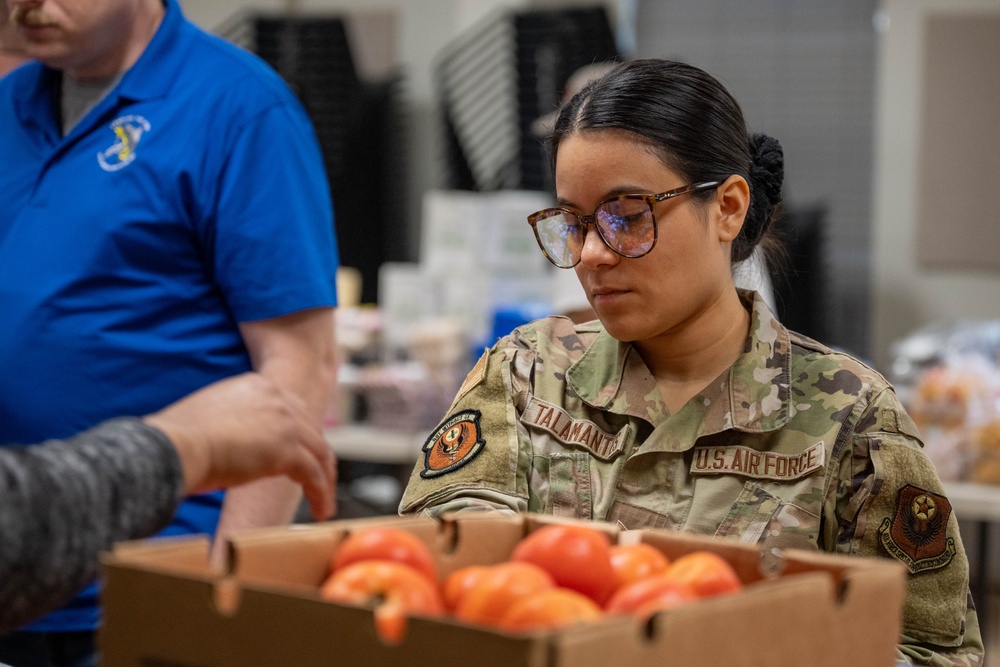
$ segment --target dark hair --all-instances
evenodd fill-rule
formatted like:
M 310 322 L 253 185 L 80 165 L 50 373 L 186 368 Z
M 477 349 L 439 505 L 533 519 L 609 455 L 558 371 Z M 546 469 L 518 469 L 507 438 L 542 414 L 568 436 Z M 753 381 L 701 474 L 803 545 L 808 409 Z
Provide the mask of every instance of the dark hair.
M 783 175 L 783 152 L 777 140 L 762 134 L 748 135 L 742 111 L 738 103 L 716 79 L 698 68 L 675 61 L 647 59 L 623 62 L 601 77 L 589 83 L 562 108 L 548 141 L 551 164 L 554 171 L 559 143 L 573 132 L 610 129 L 626 131 L 651 148 L 667 166 L 682 175 L 688 183 L 723 181 L 735 173 L 743 176 L 749 184 L 750 204 L 741 232 L 732 244 L 731 261 L 736 262 L 747 259 L 757 245 L 763 243 L 765 251 L 774 252 L 781 247 L 771 230 L 781 198 Z M 713 195 L 710 190 L 696 195 L 705 201 Z

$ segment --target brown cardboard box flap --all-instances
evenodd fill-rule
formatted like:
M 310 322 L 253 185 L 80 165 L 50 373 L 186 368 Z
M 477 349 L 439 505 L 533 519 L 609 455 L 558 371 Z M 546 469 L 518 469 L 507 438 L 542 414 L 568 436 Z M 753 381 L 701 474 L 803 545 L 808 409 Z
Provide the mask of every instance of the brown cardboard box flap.
M 895 660 L 905 582 L 904 569 L 893 562 L 793 551 L 763 560 L 758 547 L 657 530 L 620 532 L 611 524 L 593 524 L 615 539 L 648 541 L 672 558 L 701 548 L 717 552 L 734 564 L 747 585 L 740 593 L 702 601 L 657 615 L 647 623 L 626 617 L 613 617 L 597 624 L 560 631 L 514 636 L 445 619 L 409 618 L 404 641 L 389 646 L 376 635 L 371 610 L 326 603 L 317 594 L 335 547 L 349 532 L 380 523 L 401 526 L 422 538 L 435 552 L 442 577 L 464 565 L 503 561 L 523 536 L 545 524 L 563 521 L 546 516 L 461 513 L 437 520 L 410 517 L 322 523 L 301 527 L 252 531 L 232 539 L 230 568 L 222 573 L 204 565 L 208 542 L 202 539 L 122 545 L 104 557 L 104 622 L 99 639 L 104 664 L 126 667 L 143 665 L 216 667 L 352 665 L 357 667 L 426 664 L 440 667 L 479 664 L 504 667 L 605 667 L 609 664 L 703 667 L 746 665 L 793 667 L 893 666 Z

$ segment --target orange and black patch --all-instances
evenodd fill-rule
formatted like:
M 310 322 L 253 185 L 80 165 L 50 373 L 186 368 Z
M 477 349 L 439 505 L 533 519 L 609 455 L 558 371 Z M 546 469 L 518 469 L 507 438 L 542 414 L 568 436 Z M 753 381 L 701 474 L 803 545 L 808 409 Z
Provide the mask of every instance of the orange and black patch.
M 486 442 L 481 437 L 480 417 L 482 413 L 478 410 L 464 410 L 450 416 L 427 440 L 422 448 L 424 452 L 424 469 L 419 473 L 422 478 L 437 477 L 453 471 L 467 464 L 481 452 Z
M 944 496 L 926 491 L 911 485 L 906 485 L 899 490 L 893 519 L 886 518 L 878 529 L 880 542 L 885 551 L 905 564 L 912 573 L 938 569 L 947 566 L 955 556 L 956 550 L 954 539 L 947 536 L 947 525 L 952 510 L 949 501 Z

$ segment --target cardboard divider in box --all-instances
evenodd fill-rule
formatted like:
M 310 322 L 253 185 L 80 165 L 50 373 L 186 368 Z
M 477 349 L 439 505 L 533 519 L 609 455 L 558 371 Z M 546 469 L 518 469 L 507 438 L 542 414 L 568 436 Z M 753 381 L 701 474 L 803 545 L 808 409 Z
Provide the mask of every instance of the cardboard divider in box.
M 774 555 L 755 546 L 659 530 L 621 531 L 612 524 L 583 522 L 533 514 L 461 513 L 436 520 L 424 517 L 380 517 L 247 532 L 231 539 L 228 569 L 216 571 L 207 565 L 208 542 L 203 538 L 156 540 L 121 544 L 104 557 L 103 622 L 99 640 L 103 664 L 119 666 L 230 667 L 254 665 L 351 666 L 488 664 L 503 667 L 582 667 L 614 665 L 712 667 L 755 665 L 774 667 L 894 666 L 905 583 L 905 569 L 890 560 L 852 558 L 793 550 Z M 646 541 L 673 559 L 699 549 L 716 552 L 731 562 L 746 585 L 740 593 L 697 602 L 658 615 L 646 623 L 630 617 L 611 617 L 598 623 L 560 631 L 513 635 L 448 619 L 410 617 L 404 640 L 389 646 L 377 636 L 370 610 L 325 602 L 317 595 L 335 549 L 350 532 L 374 525 L 394 525 L 419 536 L 433 550 L 442 577 L 466 565 L 505 561 L 519 540 L 542 525 L 568 522 L 586 523 L 604 531 L 615 541 Z

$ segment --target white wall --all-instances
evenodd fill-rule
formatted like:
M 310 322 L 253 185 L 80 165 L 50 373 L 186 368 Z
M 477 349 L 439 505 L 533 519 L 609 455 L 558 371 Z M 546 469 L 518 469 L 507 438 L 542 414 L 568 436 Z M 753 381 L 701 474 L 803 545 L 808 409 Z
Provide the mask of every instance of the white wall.
M 916 236 L 919 196 L 919 160 L 933 158 L 922 154 L 920 143 L 921 111 L 924 77 L 924 32 L 928 17 L 946 14 L 967 14 L 971 12 L 1000 12 L 1000 0 L 882 0 L 884 30 L 880 46 L 877 92 L 875 147 L 873 241 L 873 347 L 875 363 L 882 368 L 888 368 L 890 343 L 920 327 L 941 319 L 1000 319 L 1000 272 L 985 270 L 931 269 L 918 265 Z M 1000 120 L 983 129 L 984 135 L 994 141 L 1000 131 Z M 996 183 L 983 183 L 980 192 L 983 197 L 995 197 Z

